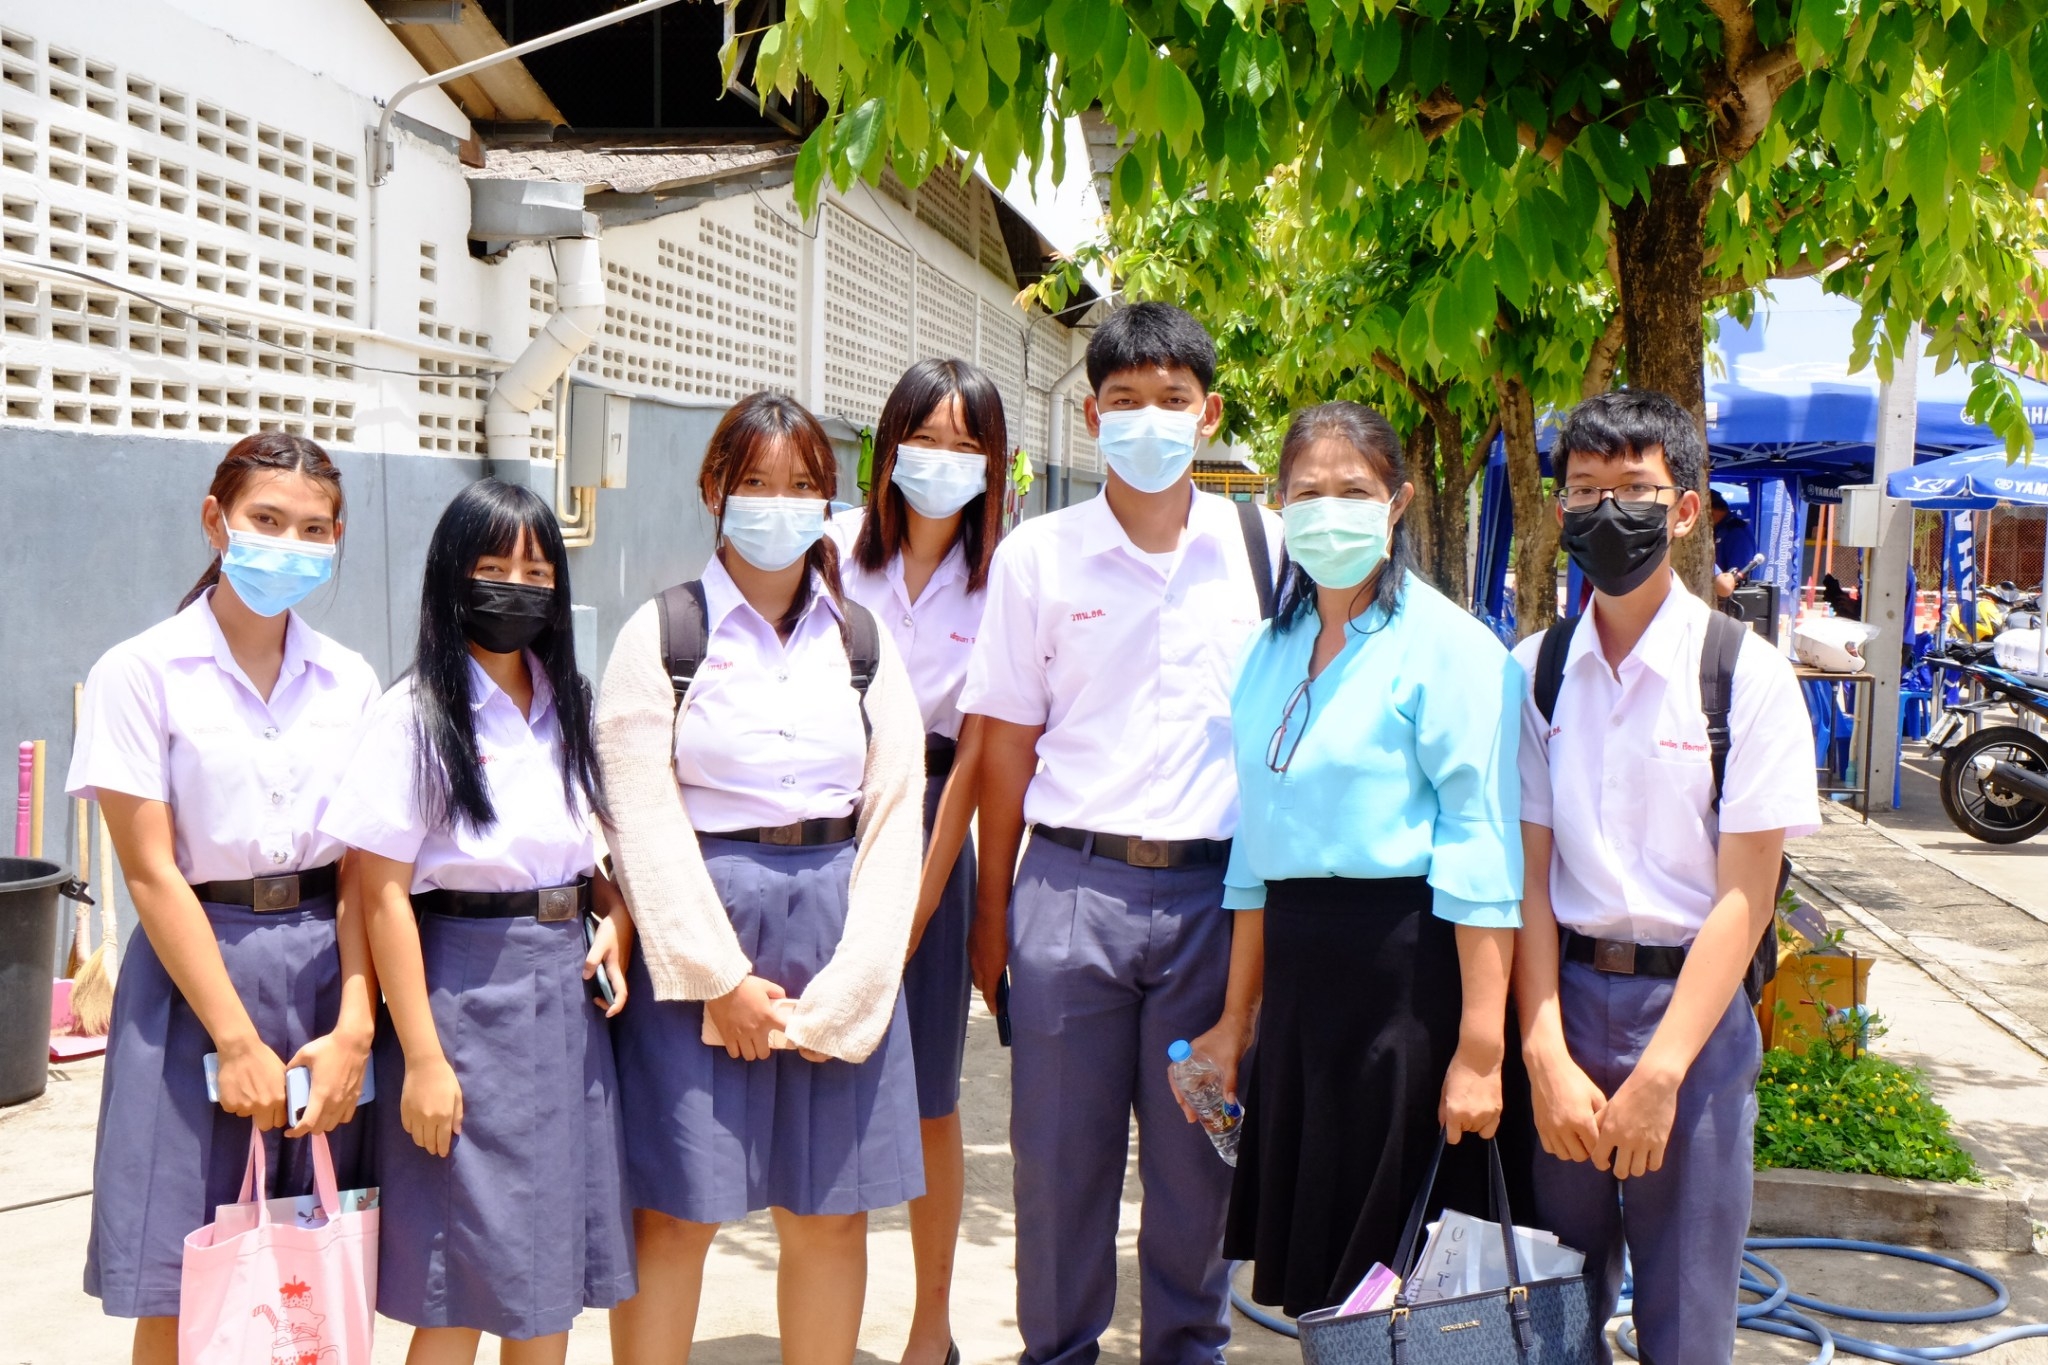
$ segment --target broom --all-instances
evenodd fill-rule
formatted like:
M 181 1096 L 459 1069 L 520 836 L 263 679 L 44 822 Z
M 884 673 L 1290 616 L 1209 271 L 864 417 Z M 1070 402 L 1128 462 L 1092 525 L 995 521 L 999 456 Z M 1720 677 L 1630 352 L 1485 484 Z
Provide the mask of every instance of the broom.
M 74 934 L 67 957 L 64 976 L 75 983 L 90 948 L 90 924 L 87 911 L 91 903 L 87 886 L 90 876 L 89 858 L 90 848 L 88 802 L 81 797 L 75 801 L 75 817 L 77 852 L 74 875 L 82 895 L 74 901 Z M 75 750 L 82 708 L 83 684 L 74 684 L 74 726 L 73 741 Z
M 87 1036 L 105 1036 L 109 1030 L 118 959 L 117 930 L 114 899 L 114 857 L 110 830 L 102 810 L 98 815 L 99 851 L 98 875 L 101 928 L 99 941 L 83 964 L 74 980 L 72 1006 L 77 1032 Z

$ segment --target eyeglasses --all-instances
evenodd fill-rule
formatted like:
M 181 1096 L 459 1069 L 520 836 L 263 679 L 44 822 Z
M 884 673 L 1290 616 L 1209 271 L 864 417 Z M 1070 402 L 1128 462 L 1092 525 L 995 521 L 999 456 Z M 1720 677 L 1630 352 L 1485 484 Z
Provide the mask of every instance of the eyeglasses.
M 1282 718 L 1269 743 L 1267 761 L 1270 771 L 1283 775 L 1287 772 L 1304 736 L 1312 706 L 1309 680 L 1305 677 L 1291 695 L 1283 711 Z M 1301 711 L 1301 727 L 1295 731 L 1291 744 L 1287 742 L 1288 731 L 1293 722 L 1297 706 Z
M 1610 498 L 1623 506 L 1642 506 L 1658 501 L 1662 492 L 1677 491 L 1677 487 L 1672 485 L 1629 484 L 1614 488 L 1605 488 L 1589 486 L 1568 486 L 1560 489 L 1555 496 L 1567 511 L 1582 511 L 1594 509 L 1605 499 Z

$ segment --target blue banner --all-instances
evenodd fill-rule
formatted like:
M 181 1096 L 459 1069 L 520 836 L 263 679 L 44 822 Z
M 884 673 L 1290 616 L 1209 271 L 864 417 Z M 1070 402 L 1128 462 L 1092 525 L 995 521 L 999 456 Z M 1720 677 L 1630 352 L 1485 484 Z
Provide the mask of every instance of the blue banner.
M 1960 614 L 1967 638 L 1974 638 L 1976 627 L 1977 571 L 1974 553 L 1973 512 L 1959 511 L 1950 515 L 1949 522 L 1947 565 L 1949 584 L 1957 597 Z

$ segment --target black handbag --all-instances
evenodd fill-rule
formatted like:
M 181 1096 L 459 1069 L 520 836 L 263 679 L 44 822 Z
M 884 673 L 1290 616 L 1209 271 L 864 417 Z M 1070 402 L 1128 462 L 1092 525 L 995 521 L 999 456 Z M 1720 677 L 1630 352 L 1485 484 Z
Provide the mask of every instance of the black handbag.
M 1403 1287 L 1391 1309 L 1340 1316 L 1341 1308 L 1322 1308 L 1298 1318 L 1299 1341 L 1305 1365 L 1583 1365 L 1602 1362 L 1601 1335 L 1605 1325 L 1595 1321 L 1584 1276 L 1523 1283 L 1512 1231 L 1513 1223 L 1498 1146 L 1488 1142 L 1494 1209 L 1502 1228 L 1510 1287 L 1422 1304 L 1412 1302 L 1419 1239 L 1446 1144 L 1440 1137 L 1423 1186 L 1412 1208 L 1393 1265 L 1404 1273 Z

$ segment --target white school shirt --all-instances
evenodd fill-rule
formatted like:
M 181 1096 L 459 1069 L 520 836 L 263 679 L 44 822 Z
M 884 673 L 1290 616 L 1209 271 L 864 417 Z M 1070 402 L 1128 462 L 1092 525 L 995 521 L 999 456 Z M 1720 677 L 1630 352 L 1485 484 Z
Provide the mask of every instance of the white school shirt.
M 781 826 L 803 820 L 852 815 L 859 801 L 867 754 L 866 732 L 841 631 L 839 609 L 819 577 L 812 575 L 810 600 L 786 643 L 777 636 L 774 626 L 749 605 L 720 560 L 714 556 L 703 574 L 708 633 L 705 654 L 686 695 L 675 741 L 675 771 L 692 827 L 703 833 Z
M 188 883 L 244 879 L 317 868 L 341 858 L 344 845 L 317 829 L 381 685 L 365 659 L 312 629 L 294 612 L 287 618 L 282 667 L 266 702 L 234 659 L 211 608 L 209 592 L 179 614 L 110 649 L 92 668 L 85 686 L 79 732 L 65 784 L 69 796 L 93 799 L 108 791 L 168 803 L 173 815 L 175 863 Z
M 957 740 L 961 725 L 959 699 L 987 600 L 986 591 L 970 592 L 963 540 L 957 539 L 913 604 L 905 586 L 901 553 L 891 556 L 882 572 L 866 572 L 851 557 L 866 510 L 854 507 L 834 517 L 828 528 L 840 550 L 842 579 L 848 597 L 866 607 L 889 632 L 899 655 L 904 659 L 927 733 Z
M 1729 749 L 1718 821 L 1713 811 L 1711 763 L 1698 679 L 1710 608 L 1673 577 L 1670 593 L 1617 673 L 1606 665 L 1591 618 L 1573 633 L 1551 722 L 1546 723 L 1535 706 L 1533 684 L 1541 635 L 1522 641 L 1513 654 L 1533 681 L 1523 706 L 1520 748 L 1521 819 L 1553 830 L 1550 893 L 1556 922 L 1590 936 L 1661 946 L 1689 945 L 1717 900 L 1716 834 L 1784 829 L 1787 839 L 1810 834 L 1819 827 L 1813 736 L 1804 697 L 1788 661 L 1760 636 L 1746 628 L 1733 675 Z
M 552 688 L 536 657 L 527 655 L 534 690 L 529 719 L 472 658 L 469 662 L 471 705 L 486 785 L 497 820 L 481 832 L 453 820 L 428 821 L 419 808 L 415 783 L 415 678 L 407 677 L 385 694 L 373 708 L 362 741 L 321 824 L 323 832 L 370 853 L 413 866 L 412 893 L 441 889 L 486 892 L 522 891 L 570 884 L 594 871 L 599 853 L 593 825 L 580 789 L 573 804 L 565 793 L 560 766 L 561 734 Z
M 1243 648 L 1262 621 L 1236 504 L 1196 490 L 1177 554 L 1150 556 L 1133 545 L 1103 496 L 1023 522 L 998 546 L 991 569 L 987 605 L 960 702 L 961 710 L 1045 730 L 1036 750 L 1042 763 L 1025 796 L 1024 818 L 1033 823 L 1160 840 L 1227 839 L 1237 827 L 1238 807 L 1230 722 L 1230 692 Z M 1279 519 L 1263 509 L 1272 564 L 1277 565 L 1282 535 Z

